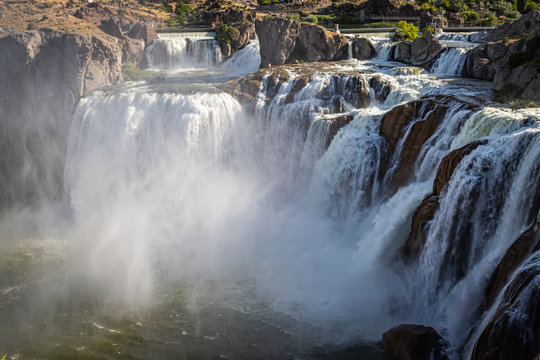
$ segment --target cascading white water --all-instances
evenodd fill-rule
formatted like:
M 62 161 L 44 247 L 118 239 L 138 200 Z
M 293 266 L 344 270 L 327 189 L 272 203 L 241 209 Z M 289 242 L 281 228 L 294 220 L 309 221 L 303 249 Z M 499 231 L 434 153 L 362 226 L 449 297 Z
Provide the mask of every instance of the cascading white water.
M 540 150 L 539 112 L 532 111 L 513 112 L 505 109 L 477 107 L 449 97 L 439 101 L 448 108 L 432 136 L 419 147 L 411 178 L 392 194 L 385 191 L 387 167 L 397 166 L 404 140 L 423 119 L 411 119 L 396 144 L 393 158 L 385 158 L 388 145 L 380 132 L 382 115 L 392 107 L 434 93 L 480 93 L 477 88 L 423 74 L 414 68 L 388 70 L 379 76 L 390 84 L 391 91 L 385 101 L 364 103 L 359 90 L 373 73 L 314 71 L 283 69 L 281 82 L 263 77 L 252 114 L 234 98 L 209 85 L 189 88 L 154 85 L 109 89 L 95 92 L 81 100 L 73 119 L 65 171 L 64 215 L 70 220 L 65 232 L 75 242 L 68 257 L 76 275 L 73 281 L 128 302 L 144 301 L 171 290 L 186 292 L 189 305 L 196 308 L 199 295 L 218 282 L 226 307 L 265 321 L 296 338 L 319 336 L 322 340 L 309 342 L 310 347 L 325 342 L 341 344 L 353 340 L 376 342 L 384 330 L 402 322 L 431 324 L 458 349 L 479 319 L 478 308 L 484 285 L 504 252 L 524 227 L 539 174 Z M 410 233 L 412 216 L 424 198 L 432 192 L 437 167 L 446 154 L 480 138 L 487 141 L 462 159 L 439 199 L 439 208 L 427 226 L 427 241 L 417 263 L 408 266 L 396 263 L 396 254 Z M 153 68 L 216 67 L 216 42 L 207 39 L 192 41 L 182 38 L 157 40 L 147 51 Z M 255 71 L 260 62 L 257 43 L 251 43 L 220 66 L 236 76 Z M 438 59 L 434 74 L 458 74 L 460 49 L 450 49 Z M 204 347 L 223 334 L 204 334 L 198 327 L 192 333 L 179 335 L 205 341 Z M 387 61 L 392 44 L 380 41 L 375 62 Z M 332 121 L 344 114 L 353 118 L 335 134 L 331 134 Z M 125 333 L 130 345 L 137 328 L 147 332 L 147 322 L 137 320 Z M 182 315 L 167 307 L 164 317 L 183 324 Z M 314 327 L 307 336 L 299 323 Z M 289 328 L 277 313 L 294 324 Z
M 204 38 L 200 39 L 195 39 L 176 37 L 157 39 L 146 49 L 146 56 L 150 69 L 168 70 L 198 68 L 211 68 L 216 67 L 222 61 L 222 54 L 218 43 L 216 40 Z
M 375 61 L 385 61 L 390 59 L 391 55 L 391 51 L 395 43 L 386 41 L 377 41 L 375 44 L 376 52 L 377 50 L 377 55 L 375 59 Z
M 221 68 L 229 70 L 231 73 L 231 75 L 240 76 L 249 74 L 258 70 L 261 64 L 261 60 L 258 41 L 251 41 L 247 46 L 235 53 L 222 64 Z
M 431 69 L 431 72 L 438 75 L 446 75 L 461 76 L 466 58 L 469 51 L 468 48 L 455 47 L 451 48 L 446 48 L 438 58 L 433 65 Z

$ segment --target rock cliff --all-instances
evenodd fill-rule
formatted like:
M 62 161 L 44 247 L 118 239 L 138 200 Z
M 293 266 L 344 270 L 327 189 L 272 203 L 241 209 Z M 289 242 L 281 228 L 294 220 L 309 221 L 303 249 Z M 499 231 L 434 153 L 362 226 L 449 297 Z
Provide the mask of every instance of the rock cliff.
M 123 59 L 135 61 L 141 57 L 143 46 L 139 41 L 114 39 L 108 36 L 67 34 L 50 31 L 27 31 L 15 33 L 0 39 L 0 103 L 0 122 L 2 129 L 0 148 L 3 155 L 0 160 L 0 181 L 3 185 L 0 189 L 0 209 L 22 202 L 34 204 L 43 199 L 58 199 L 62 193 L 63 167 L 71 117 L 80 98 L 95 89 L 122 81 L 121 67 Z
M 540 100 L 540 69 L 536 61 L 540 56 L 540 12 L 535 10 L 525 15 L 517 21 L 502 26 L 488 33 L 485 38 L 488 42 L 473 49 L 467 57 L 464 70 L 464 75 L 469 77 L 493 81 L 495 91 L 504 89 L 514 95 L 527 100 Z
M 322 61 L 343 60 L 348 58 L 348 42 L 347 38 L 339 34 L 331 32 L 317 25 L 302 23 L 294 20 L 282 18 L 271 18 L 256 21 L 255 26 L 260 45 L 261 63 L 262 68 L 272 65 L 278 65 L 304 61 L 311 62 Z

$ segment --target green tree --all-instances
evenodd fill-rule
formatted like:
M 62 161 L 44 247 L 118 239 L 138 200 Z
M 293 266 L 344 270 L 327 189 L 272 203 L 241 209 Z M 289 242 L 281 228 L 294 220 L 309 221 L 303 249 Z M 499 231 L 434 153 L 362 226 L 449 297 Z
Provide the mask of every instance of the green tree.
M 392 41 L 412 40 L 416 39 L 418 36 L 419 29 L 413 24 L 405 21 L 400 21 L 398 24 L 398 28 L 391 37 Z

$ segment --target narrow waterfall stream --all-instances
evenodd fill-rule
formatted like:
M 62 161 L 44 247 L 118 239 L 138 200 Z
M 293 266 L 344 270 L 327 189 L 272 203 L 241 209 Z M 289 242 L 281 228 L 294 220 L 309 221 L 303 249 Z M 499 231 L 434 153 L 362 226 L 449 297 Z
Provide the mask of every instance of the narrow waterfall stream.
M 235 78 L 257 71 L 261 61 L 256 41 L 224 60 L 217 40 L 164 36 L 149 46 L 146 53 L 150 68 L 171 77 L 167 82 L 133 82 L 92 92 L 79 102 L 71 124 L 61 203 L 50 209 L 16 211 L 2 220 L 2 252 L 9 260 L 0 266 L 0 315 L 0 350 L 23 359 L 99 358 L 156 359 L 391 359 L 377 344 L 385 330 L 402 323 L 430 325 L 449 341 L 451 359 L 468 359 L 491 314 L 508 299 L 500 295 L 491 308 L 483 309 L 483 292 L 496 266 L 517 237 L 530 226 L 530 213 L 535 211 L 540 172 L 540 109 L 513 110 L 490 103 L 491 83 L 460 78 L 468 48 L 446 48 L 428 72 L 390 62 L 392 43 L 382 41 L 375 44 L 379 55 L 373 60 L 271 67 L 246 80 L 255 90 L 248 103 L 240 100 L 245 93 L 227 90 Z M 437 204 L 423 230 L 424 242 L 421 250 L 404 260 L 404 247 L 412 242 L 414 218 L 428 198 Z M 437 183 L 449 156 L 472 144 L 456 163 L 444 186 Z M 537 254 L 521 265 L 537 278 L 539 260 Z M 535 289 L 525 289 L 529 297 L 536 296 Z

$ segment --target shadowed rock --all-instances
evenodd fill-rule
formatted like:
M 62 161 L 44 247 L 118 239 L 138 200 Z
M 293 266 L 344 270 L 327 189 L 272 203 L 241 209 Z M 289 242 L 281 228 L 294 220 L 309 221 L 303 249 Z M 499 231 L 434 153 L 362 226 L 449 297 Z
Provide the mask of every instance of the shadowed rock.
M 431 327 L 421 326 L 423 325 L 402 324 L 384 332 L 382 339 L 382 346 L 386 349 L 400 360 L 444 360 L 448 359 L 445 350 L 447 345 L 443 338 Z

